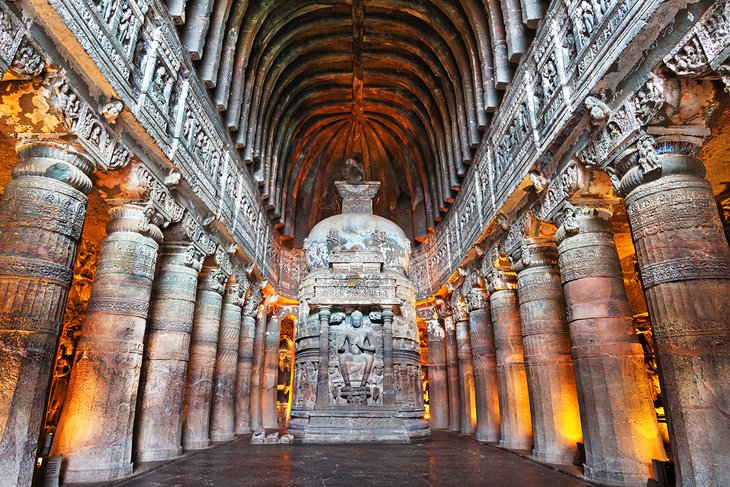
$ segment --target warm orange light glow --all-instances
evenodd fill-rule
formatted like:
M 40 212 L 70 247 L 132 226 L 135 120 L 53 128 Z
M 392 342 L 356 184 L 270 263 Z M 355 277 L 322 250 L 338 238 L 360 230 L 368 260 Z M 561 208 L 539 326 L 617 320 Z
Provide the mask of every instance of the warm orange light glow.
M 427 413 L 424 415 L 424 419 L 428 421 L 429 421 L 431 417 L 429 413 Z

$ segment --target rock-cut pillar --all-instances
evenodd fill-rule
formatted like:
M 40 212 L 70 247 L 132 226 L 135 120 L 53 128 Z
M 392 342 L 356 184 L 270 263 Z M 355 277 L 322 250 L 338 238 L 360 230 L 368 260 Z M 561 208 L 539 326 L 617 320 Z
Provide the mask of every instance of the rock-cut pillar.
M 642 348 L 635 334 L 618 255 L 613 238 L 613 228 L 610 222 L 598 216 L 594 210 L 586 208 L 584 216 L 569 216 L 558 230 L 560 272 L 566 300 L 577 389 L 581 413 L 586 459 L 584 473 L 590 480 L 613 485 L 645 485 L 646 479 L 652 476 L 651 459 L 666 459 L 655 411 Z
M 254 342 L 254 346 L 250 388 L 250 409 L 251 427 L 254 431 L 262 426 L 262 407 L 261 403 L 262 395 L 262 377 L 264 357 L 267 319 L 267 314 L 265 310 L 261 310 L 257 315 Z
M 532 446 L 532 430 L 530 406 L 524 355 L 518 297 L 515 284 L 504 278 L 490 284 L 490 305 L 494 336 L 498 384 L 500 420 L 500 446 L 508 449 L 529 450 Z
M 459 375 L 460 423 L 460 433 L 467 435 L 475 434 L 476 428 L 475 392 L 474 373 L 472 361 L 472 349 L 471 340 L 469 334 L 469 321 L 468 316 L 465 312 L 460 318 L 467 318 L 465 319 L 459 319 L 456 324 L 456 333 Z
M 164 243 L 160 249 L 158 269 L 153 285 L 140 384 L 140 395 L 135 434 L 134 460 L 139 462 L 168 460 L 182 455 L 182 413 L 189 349 L 197 290 L 198 275 L 202 257 L 189 242 L 173 241 Z
M 150 209 L 136 204 L 124 204 L 110 210 L 111 220 L 107 226 L 107 235 L 103 242 L 86 315 L 83 321 L 67 395 L 53 447 L 52 455 L 64 455 L 62 474 L 65 483 L 103 481 L 124 477 L 132 473 L 132 453 L 133 429 L 142 360 L 143 342 L 159 243 L 162 239 L 162 234 L 158 227 L 150 223 L 146 214 Z
M 497 369 L 494 333 L 488 296 L 482 288 L 474 288 L 471 292 L 469 298 L 469 328 L 471 340 L 474 375 L 477 425 L 476 434 L 477 440 L 484 442 L 498 442 L 500 438 L 500 419 Z
M 256 316 L 257 308 L 253 307 L 247 301 L 244 311 L 239 339 L 235 407 L 235 434 L 251 434 L 250 395 L 251 389 L 252 369 L 256 323 Z
M 684 142 L 663 143 L 656 149 L 660 177 L 635 185 L 637 166 L 632 167 L 621 181 L 622 189 L 627 185 L 625 202 L 650 317 L 653 327 L 657 358 L 669 425 L 671 442 L 679 477 L 684 487 L 718 485 L 730 485 L 730 450 L 726 444 L 730 434 L 728 411 L 730 394 L 730 253 L 710 184 L 704 178 L 704 168 L 695 155 L 695 148 Z
M 459 375 L 458 350 L 455 321 L 452 314 L 444 316 L 444 326 L 446 334 L 447 381 L 448 385 L 449 401 L 449 430 L 455 432 L 460 432 L 461 409 Z
M 281 325 L 281 318 L 280 313 L 275 312 L 269 317 L 266 328 L 262 376 L 261 399 L 261 418 L 263 427 L 273 429 L 278 427 L 277 414 L 277 388 L 278 376 L 279 344 Z
M 34 469 L 39 437 L 65 305 L 72 280 L 77 247 L 84 223 L 88 193 L 93 185 L 88 177 L 94 165 L 69 145 L 63 143 L 25 142 L 18 146 L 19 163 L 12 169 L 12 179 L 6 186 L 0 202 L 0 478 L 12 485 L 30 485 Z
M 435 318 L 427 321 L 428 345 L 428 373 L 430 429 L 449 429 L 449 400 L 446 358 L 445 330 L 440 320 Z
M 204 267 L 199 280 L 197 301 L 196 300 L 184 399 L 184 410 L 182 443 L 185 450 L 205 449 L 211 443 L 209 434 L 211 405 L 213 390 L 213 378 L 217 351 L 222 305 L 222 297 L 227 276 L 221 268 L 212 267 Z
M 241 325 L 241 305 L 243 290 L 236 284 L 229 288 L 224 295 L 216 360 L 214 372 L 213 393 L 211 416 L 210 435 L 211 441 L 227 441 L 235 438 L 234 427 L 234 409 L 239 340 Z
M 544 238 L 527 238 L 523 241 L 521 257 L 515 267 L 518 272 L 518 290 L 524 349 L 530 398 L 533 436 L 533 457 L 540 461 L 559 464 L 571 464 L 575 458 L 578 442 L 582 441 L 580 417 L 571 352 L 571 345 L 565 312 L 565 302 L 557 263 L 557 249 L 552 239 Z

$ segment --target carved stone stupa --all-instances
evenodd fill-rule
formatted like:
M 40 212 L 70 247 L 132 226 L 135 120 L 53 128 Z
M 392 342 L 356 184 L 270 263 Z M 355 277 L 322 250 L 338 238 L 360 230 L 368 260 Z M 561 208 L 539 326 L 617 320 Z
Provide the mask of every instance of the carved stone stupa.
M 305 243 L 307 265 L 310 272 L 300 286 L 300 318 L 296 333 L 294 393 L 289 430 L 297 439 L 307 443 L 394 442 L 405 443 L 430 437 L 429 427 L 424 415 L 414 289 L 406 275 L 410 254 L 410 241 L 396 224 L 372 213 L 372 201 L 379 189 L 380 182 L 358 182 L 350 180 L 335 183 L 342 200 L 342 214 L 325 219 L 314 227 Z

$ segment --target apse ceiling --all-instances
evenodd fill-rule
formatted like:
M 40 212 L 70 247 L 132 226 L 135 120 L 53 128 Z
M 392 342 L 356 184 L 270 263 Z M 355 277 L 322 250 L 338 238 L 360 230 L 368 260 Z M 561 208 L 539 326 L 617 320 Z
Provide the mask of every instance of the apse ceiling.
M 259 184 L 261 196 L 282 235 L 300 245 L 316 222 L 339 211 L 333 181 L 339 179 L 344 162 L 351 157 L 363 160 L 365 179 L 381 181 L 381 190 L 374 212 L 398 223 L 410 237 L 420 241 L 437 224 L 455 197 L 486 127 L 500 100 L 547 4 L 545 0 L 312 0 L 168 0 L 168 7 L 179 28 L 180 36 L 196 63 L 198 71 L 253 176 Z

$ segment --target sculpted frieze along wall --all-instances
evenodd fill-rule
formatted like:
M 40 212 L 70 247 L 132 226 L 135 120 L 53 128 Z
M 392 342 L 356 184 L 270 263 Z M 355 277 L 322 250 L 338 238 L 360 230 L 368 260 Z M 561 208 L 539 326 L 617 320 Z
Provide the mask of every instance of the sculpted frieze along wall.
M 467 179 L 451 211 L 429 239 L 439 242 L 429 260 L 435 263 L 444 261 L 444 243 L 448 241 L 451 266 L 437 277 L 431 272 L 431 288 L 437 288 L 462 260 L 481 236 L 471 228 L 455 229 L 448 224 L 469 202 L 468 185 L 481 184 L 483 207 L 487 209 L 483 221 L 473 223 L 485 227 L 541 156 L 540 148 L 549 147 L 564 127 L 576 126 L 572 121 L 582 118 L 584 100 L 609 67 L 613 59 L 625 54 L 626 46 L 644 29 L 655 28 L 638 19 L 647 18 L 659 8 L 676 8 L 657 1 L 606 1 L 598 5 L 587 0 L 554 3 L 546 14 L 541 29 L 516 74 L 513 83 L 484 139 L 495 148 L 493 156 L 489 150 L 478 151 L 474 165 L 480 167 L 481 159 L 494 158 L 494 190 L 489 189 L 488 172 L 481 183 L 479 178 Z M 651 100 L 625 100 L 611 111 L 606 101 L 594 97 L 592 107 L 585 107 L 590 111 L 600 102 L 606 112 L 611 112 L 612 118 L 590 143 L 581 160 L 586 165 L 600 166 L 610 153 L 618 149 L 639 126 L 635 103 L 639 102 L 644 118 L 652 113 Z M 537 136 L 520 138 L 520 127 L 527 127 Z M 415 263 L 420 252 L 433 252 L 423 246 L 416 251 Z M 427 291 L 419 286 L 418 296 L 428 296 Z M 631 46 L 637 53 L 642 46 Z M 521 105 L 527 110 L 523 113 L 520 109 Z
M 678 75 L 695 77 L 708 75 L 714 69 L 718 69 L 721 63 L 725 61 L 730 53 L 726 50 L 730 43 L 730 3 L 726 0 L 721 0 L 715 2 L 705 13 L 700 20 L 673 50 L 665 56 L 663 60 L 665 65 Z
M 240 160 L 229 134 L 218 121 L 218 115 L 181 44 L 162 4 L 141 0 L 103 1 L 73 0 L 50 0 L 50 4 L 86 51 L 124 103 L 162 151 L 172 162 L 186 184 L 240 243 L 243 250 L 269 278 L 278 274 L 278 261 L 271 246 L 257 253 L 261 232 L 257 231 L 263 210 L 256 196 L 257 188 L 250 176 L 239 166 Z M 54 31 L 53 26 L 46 26 L 47 30 Z M 265 236 L 272 239 L 270 230 Z
M 44 77 L 38 91 L 38 96 L 44 99 L 40 108 L 60 122 L 53 129 L 56 135 L 72 134 L 76 136 L 75 141 L 96 164 L 100 168 L 104 170 L 121 168 L 130 162 L 131 152 L 112 128 L 124 105 L 118 100 L 109 100 L 99 106 L 81 93 L 85 93 L 85 88 L 73 85 L 65 72 L 54 67 L 45 52 L 38 46 L 23 22 L 17 18 L 6 4 L 0 10 L 0 70 L 6 66 L 15 77 L 30 79 Z M 3 64 L 7 60 L 11 62 L 7 65 Z M 19 136 L 27 135 L 20 132 Z
M 9 5 L 3 2 L 0 6 L 0 76 L 2 76 L 14 60 L 21 44 L 27 31 L 23 23 L 10 10 Z
M 119 137 L 108 125 L 104 120 L 115 122 L 120 110 L 118 101 L 112 101 L 102 106 L 102 114 L 81 96 L 62 72 L 49 73 L 43 89 L 47 91 L 51 104 L 57 111 L 64 123 L 66 129 L 77 136 L 78 142 L 98 164 L 101 168 L 110 170 L 122 168 L 128 164 L 132 154 Z

